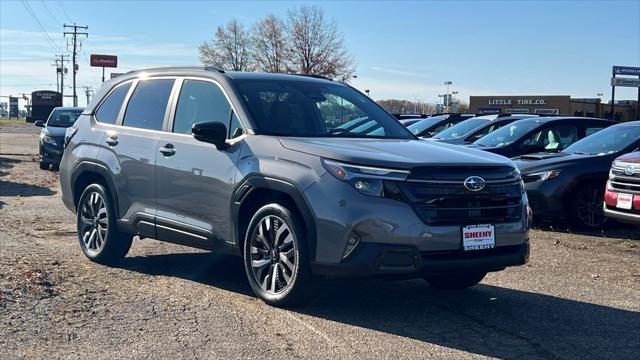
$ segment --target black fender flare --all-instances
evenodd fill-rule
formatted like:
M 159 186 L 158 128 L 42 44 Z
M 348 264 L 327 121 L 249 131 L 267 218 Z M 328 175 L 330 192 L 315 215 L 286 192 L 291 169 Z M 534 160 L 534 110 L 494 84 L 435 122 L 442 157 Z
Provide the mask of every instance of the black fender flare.
M 243 240 L 243 234 L 239 234 L 240 214 L 240 210 L 243 203 L 249 196 L 253 192 L 259 189 L 267 189 L 277 191 L 286 194 L 291 198 L 298 209 L 305 223 L 310 260 L 315 261 L 317 237 L 315 217 L 306 199 L 302 194 L 302 192 L 296 185 L 285 179 L 257 174 L 249 174 L 243 180 L 239 182 L 234 191 L 230 209 L 231 219 L 233 223 L 233 240 L 235 246 L 241 254 L 242 252 L 240 245 Z
M 105 165 L 90 161 L 82 161 L 73 168 L 71 179 L 72 188 L 71 186 L 73 199 L 76 199 L 75 185 L 79 177 L 84 174 L 89 172 L 98 174 L 104 179 L 108 187 L 107 191 L 109 192 L 117 219 L 120 217 L 119 212 L 118 190 L 112 174 Z M 74 200 L 74 206 L 78 206 L 77 205 Z

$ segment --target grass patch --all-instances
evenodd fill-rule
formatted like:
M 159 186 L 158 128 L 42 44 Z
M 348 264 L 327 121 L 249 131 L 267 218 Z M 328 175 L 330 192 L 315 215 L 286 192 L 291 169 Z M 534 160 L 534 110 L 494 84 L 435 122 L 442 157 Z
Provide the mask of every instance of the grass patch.
M 5 117 L 1 117 L 0 120 L 0 126 L 18 126 L 27 124 L 26 120 L 24 119 L 16 119 L 14 118 L 10 119 Z

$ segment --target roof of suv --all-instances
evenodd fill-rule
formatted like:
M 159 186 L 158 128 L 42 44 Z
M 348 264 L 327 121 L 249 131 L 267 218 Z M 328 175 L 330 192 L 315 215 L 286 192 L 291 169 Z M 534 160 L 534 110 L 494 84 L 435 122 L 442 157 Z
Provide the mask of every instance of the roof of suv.
M 138 76 L 142 74 L 151 75 L 205 75 L 222 74 L 232 79 L 244 79 L 267 80 L 294 80 L 317 81 L 333 81 L 332 79 L 318 75 L 304 74 L 289 74 L 277 73 L 255 72 L 247 72 L 225 71 L 217 67 L 201 66 L 186 66 L 184 67 L 171 67 L 149 68 L 132 71 L 122 75 L 129 78 Z

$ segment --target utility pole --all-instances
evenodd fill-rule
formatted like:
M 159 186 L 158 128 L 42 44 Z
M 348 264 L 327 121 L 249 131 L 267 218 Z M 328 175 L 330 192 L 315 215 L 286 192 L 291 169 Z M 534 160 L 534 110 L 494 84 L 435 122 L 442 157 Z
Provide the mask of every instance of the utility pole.
M 77 51 L 79 50 L 78 43 L 78 36 L 83 36 L 88 37 L 88 32 L 78 32 L 78 29 L 88 30 L 88 26 L 79 26 L 75 24 L 71 25 L 63 24 L 64 28 L 72 28 L 74 32 L 64 32 L 64 36 L 71 35 L 72 37 L 72 58 L 73 70 L 73 105 L 76 106 L 78 105 L 78 101 L 76 89 L 76 74 L 78 69 L 77 62 Z
M 93 94 L 93 89 L 89 86 L 84 86 L 83 89 L 84 87 L 86 98 L 86 103 L 88 106 L 91 97 Z
M 66 68 L 63 63 L 69 63 L 68 55 L 63 54 L 59 54 L 54 59 L 55 63 L 53 64 L 56 68 L 57 91 L 61 93 L 62 96 L 64 96 L 64 76 L 66 72 Z

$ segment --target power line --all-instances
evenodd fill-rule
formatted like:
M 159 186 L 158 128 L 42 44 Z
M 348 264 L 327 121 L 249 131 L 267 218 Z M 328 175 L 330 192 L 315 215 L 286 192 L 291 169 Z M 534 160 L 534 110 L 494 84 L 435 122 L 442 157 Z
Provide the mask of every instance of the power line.
M 44 26 L 38 18 L 28 2 L 23 0 L 22 3 L 24 7 L 27 12 L 31 17 L 36 25 L 36 26 L 43 36 L 48 43 L 57 51 L 62 52 L 62 48 L 55 43 L 50 36 L 46 30 Z
M 58 5 L 59 3 L 60 7 L 68 20 L 70 21 L 68 22 L 73 22 L 73 21 L 69 16 L 65 9 L 61 0 L 58 0 Z
M 46 4 L 44 0 L 41 0 L 41 2 L 46 11 L 47 11 L 53 20 L 57 23 L 62 26 L 63 24 L 59 21 L 58 20 L 55 16 L 50 10 Z

